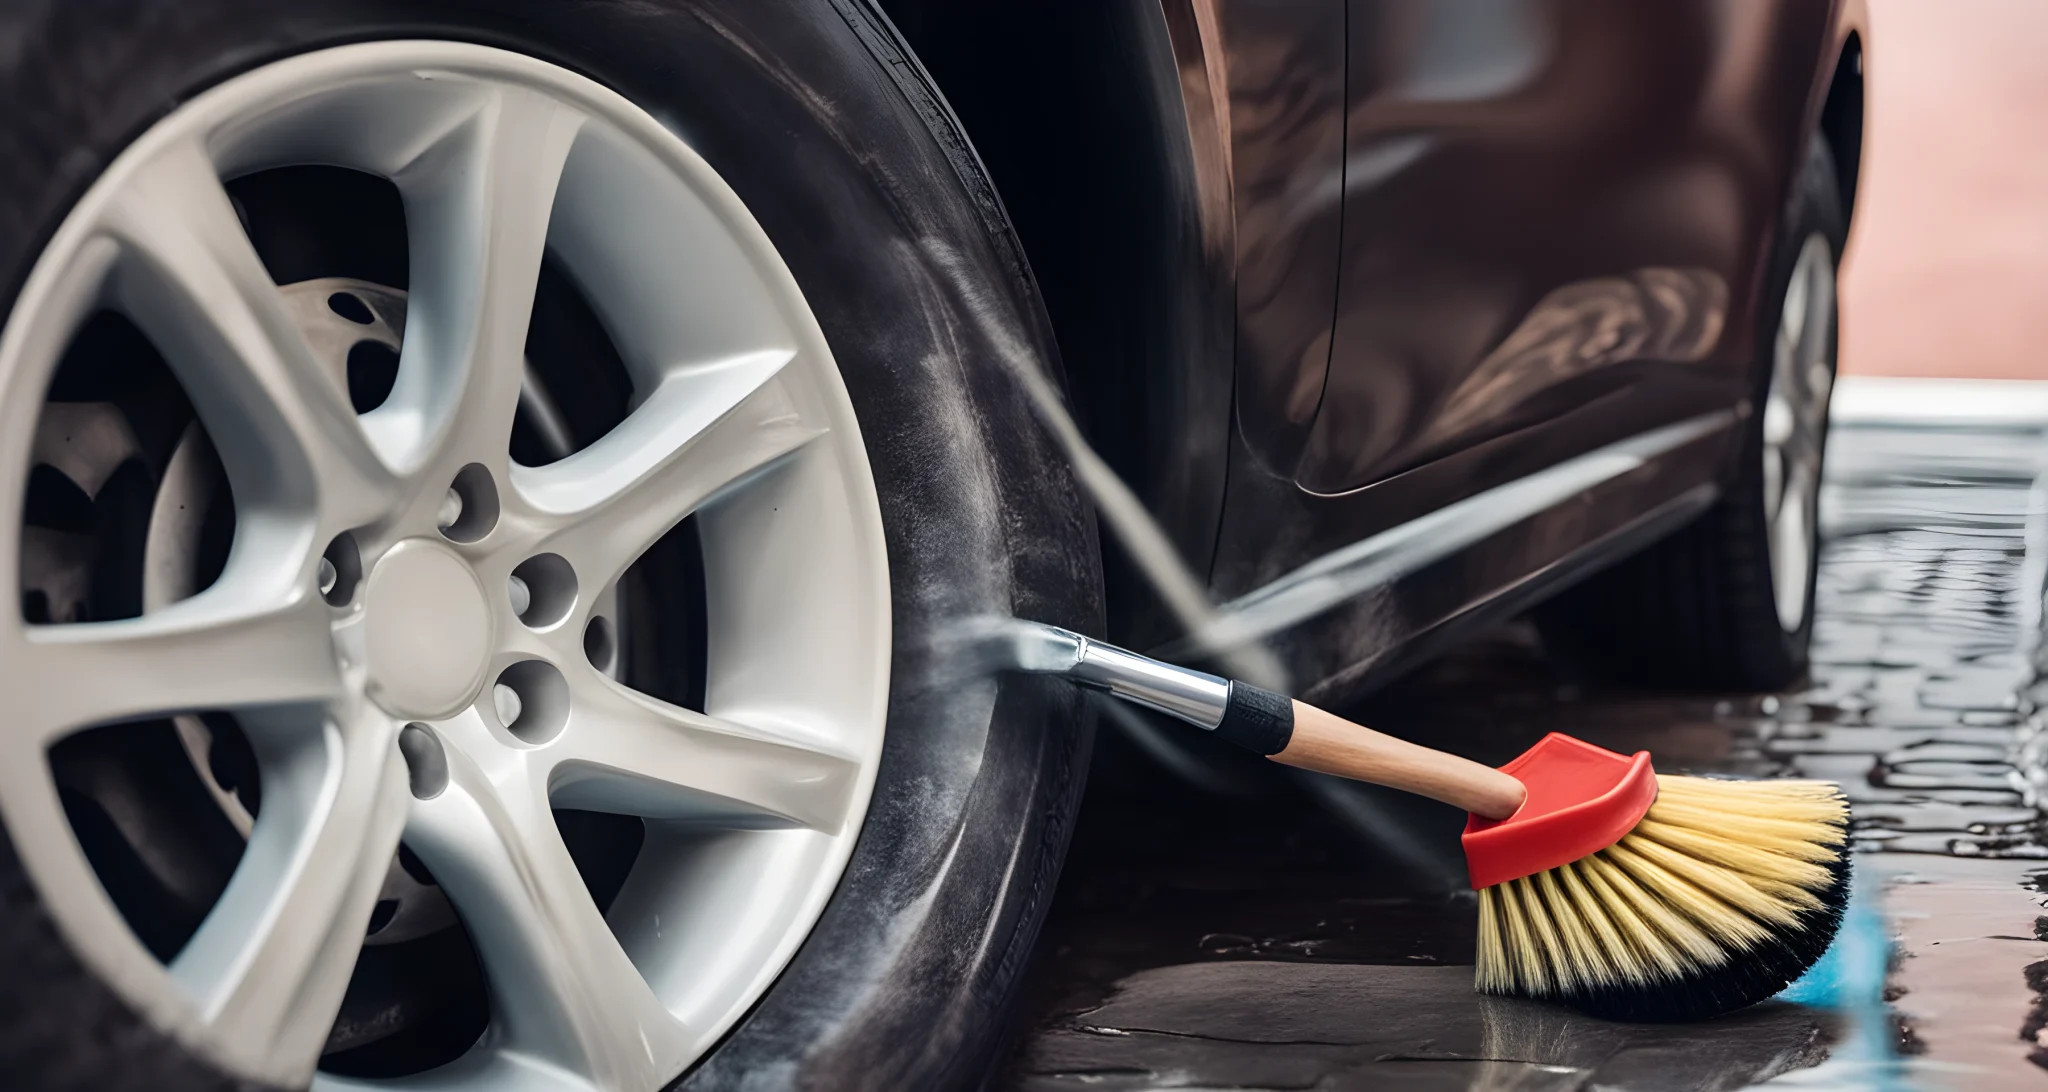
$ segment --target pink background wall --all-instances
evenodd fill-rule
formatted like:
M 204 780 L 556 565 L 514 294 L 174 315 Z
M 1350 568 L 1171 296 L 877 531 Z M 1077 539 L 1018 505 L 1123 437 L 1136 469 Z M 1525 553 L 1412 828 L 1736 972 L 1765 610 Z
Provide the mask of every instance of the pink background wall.
M 1842 281 L 1842 371 L 1852 374 L 2048 379 L 2048 0 L 1871 0 L 1864 172 Z

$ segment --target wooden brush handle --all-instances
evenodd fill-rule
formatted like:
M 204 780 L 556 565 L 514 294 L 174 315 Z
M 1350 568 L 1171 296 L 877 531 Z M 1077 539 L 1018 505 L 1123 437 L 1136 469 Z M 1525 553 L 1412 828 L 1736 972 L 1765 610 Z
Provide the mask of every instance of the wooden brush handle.
M 1489 819 L 1505 819 L 1521 806 L 1527 791 L 1519 780 L 1492 767 L 1388 736 L 1299 701 L 1292 701 L 1293 730 L 1283 749 L 1268 756 L 1281 763 L 1398 789 L 1442 801 Z

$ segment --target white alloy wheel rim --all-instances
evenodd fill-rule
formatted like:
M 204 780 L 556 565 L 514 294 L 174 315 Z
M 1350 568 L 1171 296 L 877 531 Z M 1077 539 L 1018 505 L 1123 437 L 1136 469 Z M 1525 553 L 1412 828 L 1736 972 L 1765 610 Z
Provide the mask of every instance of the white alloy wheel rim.
M 1774 347 L 1771 380 L 1764 411 L 1762 457 L 1765 529 L 1777 616 L 1783 632 L 1796 633 L 1806 619 L 1808 589 L 1816 559 L 1819 488 L 1827 413 L 1834 375 L 1836 287 L 1832 248 L 1824 235 L 1815 232 L 1806 237 L 1789 281 Z
M 490 986 L 491 1028 L 465 1057 L 427 1078 L 435 1087 L 651 1089 L 672 1078 L 719 1038 L 779 973 L 836 886 L 864 815 L 882 742 L 890 643 L 887 575 L 878 503 L 844 384 L 796 284 L 746 208 L 700 157 L 638 107 L 584 77 L 512 52 L 438 41 L 339 47 L 274 63 L 207 92 L 159 122 L 122 153 L 65 220 L 31 274 L 0 338 L 0 509 L 20 513 L 41 397 L 72 333 L 100 306 L 123 312 L 153 340 L 187 390 L 226 467 L 238 522 L 227 570 L 200 594 L 124 621 L 0 626 L 0 688 L 10 707 L 0 746 L 0 814 L 36 887 L 76 952 L 134 1006 L 234 1072 L 284 1084 L 312 1074 L 399 837 L 430 865 L 473 937 Z M 46 749 L 74 729 L 195 710 L 234 710 L 259 753 L 264 803 L 238 870 L 214 910 L 168 968 L 144 950 L 100 886 L 59 806 Z M 386 403 L 361 417 L 318 363 L 236 219 L 221 179 L 294 162 L 349 166 L 392 179 L 405 198 L 412 279 L 398 380 Z M 506 447 L 543 245 L 574 273 L 617 344 L 634 384 L 634 410 L 602 440 L 542 468 L 513 464 Z M 685 711 L 615 684 L 584 655 L 584 621 L 640 551 L 693 511 L 701 528 L 707 589 L 707 710 Z M 606 920 L 591 901 L 553 823 L 549 804 L 649 816 L 647 848 Z M 575 584 L 558 618 L 522 623 L 505 594 L 514 566 L 544 553 L 565 559 Z M 322 549 L 345 532 L 361 551 L 362 586 L 340 607 L 322 598 Z M 517 724 L 502 724 L 494 684 L 511 667 L 543 679 Z M 472 490 L 462 533 L 439 533 L 451 482 Z M 0 531 L 0 571 L 20 572 L 24 539 L 17 519 Z

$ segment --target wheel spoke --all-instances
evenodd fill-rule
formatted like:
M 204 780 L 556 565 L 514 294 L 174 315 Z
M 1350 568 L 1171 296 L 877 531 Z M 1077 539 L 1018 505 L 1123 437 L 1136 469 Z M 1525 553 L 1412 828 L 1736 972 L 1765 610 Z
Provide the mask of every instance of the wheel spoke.
M 251 610 L 237 605 L 229 588 L 219 586 L 164 610 L 134 619 L 28 628 L 18 650 L 5 658 L 6 691 L 11 694 L 13 733 L 30 732 L 43 745 L 68 730 L 150 715 L 332 702 L 344 692 L 327 609 L 317 598 L 304 594 L 277 606 Z
M 400 374 L 387 404 L 364 418 L 381 448 L 408 453 L 431 442 L 436 453 L 425 460 L 442 473 L 472 462 L 503 468 L 522 381 L 525 339 L 555 195 L 567 155 L 585 118 L 552 98 L 507 85 L 496 89 L 467 123 L 456 127 L 396 174 L 394 180 L 405 195 L 413 258 Z
M 570 559 L 583 579 L 596 585 L 613 579 L 670 528 L 725 489 L 809 443 L 825 431 L 806 422 L 774 376 L 789 354 L 770 351 L 671 376 L 628 418 L 596 444 L 552 465 L 517 469 L 514 480 L 521 494 L 558 529 L 545 547 Z
M 683 1028 L 663 1007 L 624 952 L 592 900 L 554 824 L 543 785 L 512 761 L 489 773 L 460 748 L 451 748 L 448 787 L 430 799 L 414 801 L 405 838 L 455 905 L 474 941 L 492 990 L 495 1021 L 506 1049 L 539 1056 L 552 1065 L 584 1075 L 600 1088 L 646 1088 L 672 1077 L 683 1048 Z M 483 731 L 472 714 L 466 714 L 471 732 Z
M 845 822 L 858 775 L 858 763 L 792 731 L 765 728 L 679 708 L 623 687 L 589 667 L 572 672 L 570 722 L 548 751 L 556 763 L 551 780 L 554 799 L 563 806 L 737 827 L 798 826 L 833 833 Z
M 287 717 L 245 718 L 263 774 L 263 809 L 234 877 L 202 926 L 172 965 L 172 974 L 197 1001 L 202 1015 L 220 1036 L 237 1042 L 266 1044 L 274 1078 L 295 1082 L 310 1076 L 354 969 L 371 912 L 404 824 L 407 772 L 393 741 L 397 725 L 364 707 L 345 730 L 331 723 L 292 725 Z
M 1799 352 L 1796 370 L 1803 395 L 1799 424 L 1817 446 L 1823 433 L 1835 377 L 1835 334 L 1837 325 L 1834 310 L 1835 287 L 1831 271 L 1824 264 L 1816 274 L 1815 315 Z
M 1787 483 L 1777 517 L 1770 526 L 1774 592 L 1781 625 L 1788 630 L 1796 628 L 1804 619 L 1806 605 L 1806 588 L 1812 560 L 1811 494 L 1812 484 L 1804 479 L 1797 479 Z
M 108 207 L 104 228 L 123 248 L 110 282 L 110 296 L 150 337 L 172 366 L 207 427 L 242 504 L 298 511 L 311 500 L 336 529 L 363 522 L 383 509 L 395 482 L 370 445 L 339 381 L 315 356 L 250 242 L 205 150 L 195 141 L 172 144 L 139 171 Z
M 1811 274 L 1805 261 L 1796 262 L 1793 272 L 1788 280 L 1785 298 L 1781 313 L 1779 336 L 1782 343 L 1796 346 L 1804 336 L 1809 315 L 1810 295 L 1814 287 Z

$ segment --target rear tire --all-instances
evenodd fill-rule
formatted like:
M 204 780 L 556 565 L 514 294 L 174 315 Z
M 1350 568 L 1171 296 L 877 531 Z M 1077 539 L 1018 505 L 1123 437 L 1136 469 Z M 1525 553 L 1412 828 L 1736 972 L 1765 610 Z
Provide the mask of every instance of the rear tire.
M 1759 331 L 1756 385 L 1732 483 L 1718 503 L 1681 531 L 1573 588 L 1535 612 L 1547 649 L 1573 671 L 1598 681 L 1630 685 L 1727 690 L 1769 690 L 1791 685 L 1807 668 L 1818 552 L 1817 505 L 1836 346 L 1835 277 L 1847 228 L 1831 153 L 1824 141 L 1813 140 L 1773 253 Z

